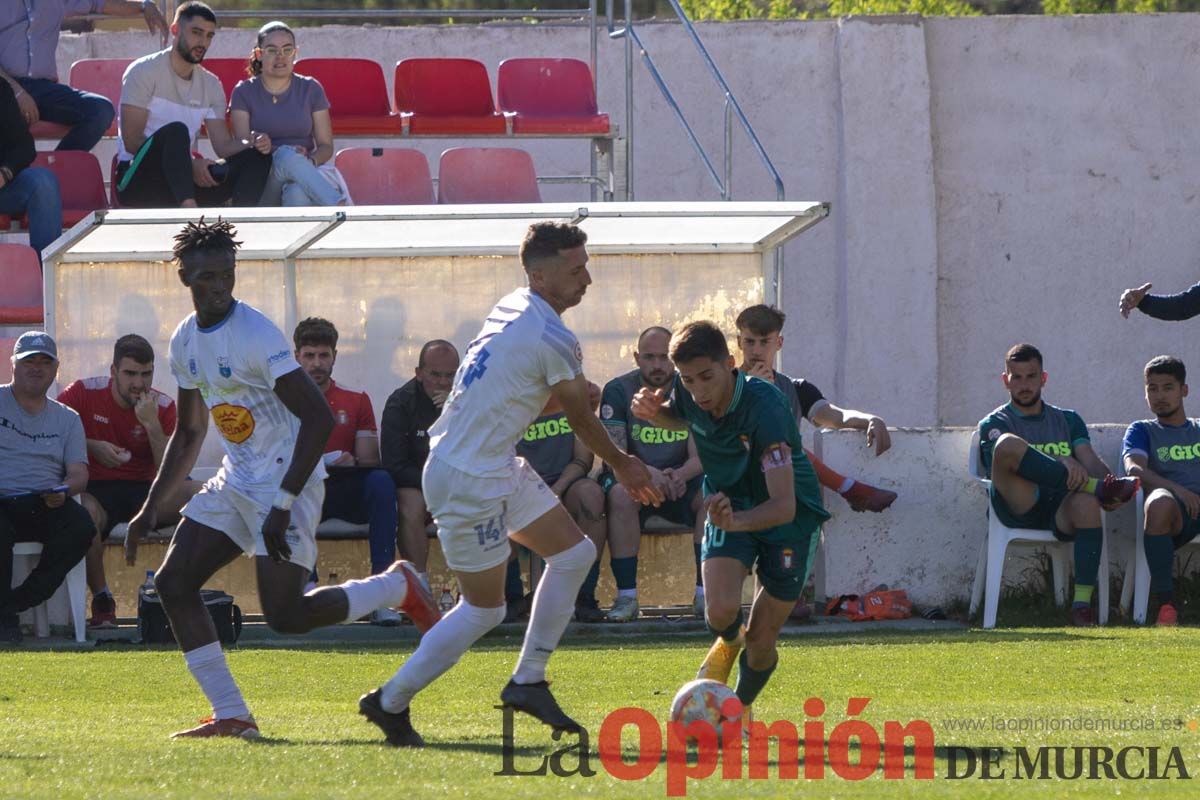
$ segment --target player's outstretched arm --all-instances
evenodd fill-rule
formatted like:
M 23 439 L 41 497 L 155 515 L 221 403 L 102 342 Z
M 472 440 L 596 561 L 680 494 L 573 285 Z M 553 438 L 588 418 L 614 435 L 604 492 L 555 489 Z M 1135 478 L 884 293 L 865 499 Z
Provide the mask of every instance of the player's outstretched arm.
M 887 451 L 891 447 L 890 437 L 883 419 L 875 415 L 852 409 L 845 409 L 827 402 L 812 412 L 812 420 L 817 426 L 838 429 L 852 429 L 865 431 L 868 445 L 874 448 L 877 456 Z
M 292 553 L 286 539 L 286 531 L 290 522 L 290 503 L 303 489 L 321 457 L 335 424 L 331 410 L 321 391 L 302 368 L 298 368 L 275 379 L 274 391 L 284 405 L 300 422 L 291 462 L 281 482 L 280 494 L 273 503 L 263 523 L 261 531 L 268 556 L 277 563 L 288 560 Z
M 199 391 L 194 389 L 180 389 L 177 402 L 177 424 L 174 432 L 168 441 L 158 471 L 142 508 L 129 523 L 125 543 L 126 564 L 132 565 L 136 563 L 138 544 L 142 537 L 157 527 L 157 511 L 162 499 L 176 492 L 195 464 L 207 431 L 209 412 Z
M 687 430 L 687 423 L 675 414 L 668 397 L 667 389 L 651 389 L 643 387 L 635 394 L 631 404 L 631 410 L 635 416 L 658 427 L 673 430 Z
M 626 453 L 614 444 L 603 426 L 594 414 L 587 379 L 581 374 L 570 380 L 562 381 L 551 386 L 552 399 L 560 404 L 578 439 L 594 454 L 610 465 L 615 476 L 635 500 L 645 505 L 659 506 L 663 499 L 662 493 L 654 484 L 650 472 L 639 459 Z
M 295 496 L 301 492 L 321 457 L 335 424 L 333 416 L 328 403 L 317 386 L 301 367 L 277 378 L 274 391 L 289 411 L 300 420 L 300 426 L 290 465 L 281 482 L 281 488 Z
M 705 509 L 713 525 L 729 532 L 763 530 L 790 522 L 795 516 L 796 504 L 794 478 L 790 447 L 781 443 L 768 449 L 763 458 L 768 500 L 745 511 L 734 511 L 728 497 L 722 492 L 705 498 Z
M 1148 293 L 1153 284 L 1147 283 L 1139 287 L 1128 289 L 1122 293 L 1119 304 L 1120 313 L 1127 318 L 1134 308 L 1153 318 L 1169 321 L 1182 321 L 1200 315 L 1200 283 L 1194 285 L 1182 293 L 1170 295 L 1152 295 Z

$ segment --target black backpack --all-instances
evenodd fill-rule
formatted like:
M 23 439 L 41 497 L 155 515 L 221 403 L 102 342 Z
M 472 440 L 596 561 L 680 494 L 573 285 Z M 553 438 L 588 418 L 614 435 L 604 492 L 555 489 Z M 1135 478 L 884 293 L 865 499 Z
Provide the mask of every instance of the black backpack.
M 146 644 L 175 644 L 175 638 L 157 590 L 142 588 L 139 592 L 138 607 L 138 624 L 141 641 Z M 242 613 L 231 595 L 222 590 L 201 590 L 202 599 L 211 616 L 221 643 L 227 645 L 235 643 L 240 636 L 242 625 Z

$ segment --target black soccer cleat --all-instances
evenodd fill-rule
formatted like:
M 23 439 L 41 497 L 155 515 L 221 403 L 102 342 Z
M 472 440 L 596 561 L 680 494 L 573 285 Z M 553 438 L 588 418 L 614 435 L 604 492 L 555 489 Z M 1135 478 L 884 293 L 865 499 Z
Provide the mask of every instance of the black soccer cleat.
M 584 728 L 564 713 L 549 689 L 549 684 L 545 681 L 529 684 L 517 684 L 511 679 L 501 693 L 500 698 L 504 706 L 530 715 L 557 731 L 580 734 Z
M 400 713 L 390 713 L 383 709 L 381 702 L 381 689 L 377 689 L 361 696 L 359 703 L 359 713 L 382 730 L 389 745 L 396 747 L 423 747 L 425 743 L 419 733 L 415 731 L 410 720 L 410 709 L 406 708 Z

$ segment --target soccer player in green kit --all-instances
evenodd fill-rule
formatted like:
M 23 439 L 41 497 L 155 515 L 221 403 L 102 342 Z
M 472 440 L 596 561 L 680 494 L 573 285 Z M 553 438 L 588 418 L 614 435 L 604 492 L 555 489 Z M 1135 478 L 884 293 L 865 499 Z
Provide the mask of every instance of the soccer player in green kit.
M 816 475 L 802 448 L 799 429 L 786 399 L 774 385 L 736 369 L 724 335 L 712 322 L 693 322 L 683 327 L 671 339 L 669 354 L 678 372 L 671 390 L 643 388 L 636 393 L 631 408 L 636 416 L 661 428 L 688 429 L 696 444 L 705 473 L 703 486 L 707 516 L 702 554 L 706 622 L 717 639 L 702 664 L 698 677 L 727 682 L 735 658 L 740 666 L 735 692 L 746 708 L 752 704 L 777 665 L 776 639 L 801 593 L 818 539 L 820 524 L 830 516 L 823 507 Z M 741 606 L 742 584 L 755 566 L 761 587 L 754 598 L 748 623 L 744 624 Z

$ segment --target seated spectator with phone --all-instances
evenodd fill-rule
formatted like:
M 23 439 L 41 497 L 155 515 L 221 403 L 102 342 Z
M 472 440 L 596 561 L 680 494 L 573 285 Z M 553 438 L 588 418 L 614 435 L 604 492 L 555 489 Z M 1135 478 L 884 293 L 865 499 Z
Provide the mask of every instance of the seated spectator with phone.
M 225 122 L 225 97 L 219 78 L 200 66 L 216 32 L 216 15 L 206 4 L 193 0 L 179 5 L 171 30 L 175 42 L 167 49 L 136 60 L 127 69 L 123 78 L 119 113 L 118 160 L 115 177 L 118 202 L 126 207 L 188 207 L 225 205 L 257 206 L 270 169 L 270 159 L 247 142 L 232 138 Z M 197 137 L 203 123 L 218 162 L 195 153 Z

